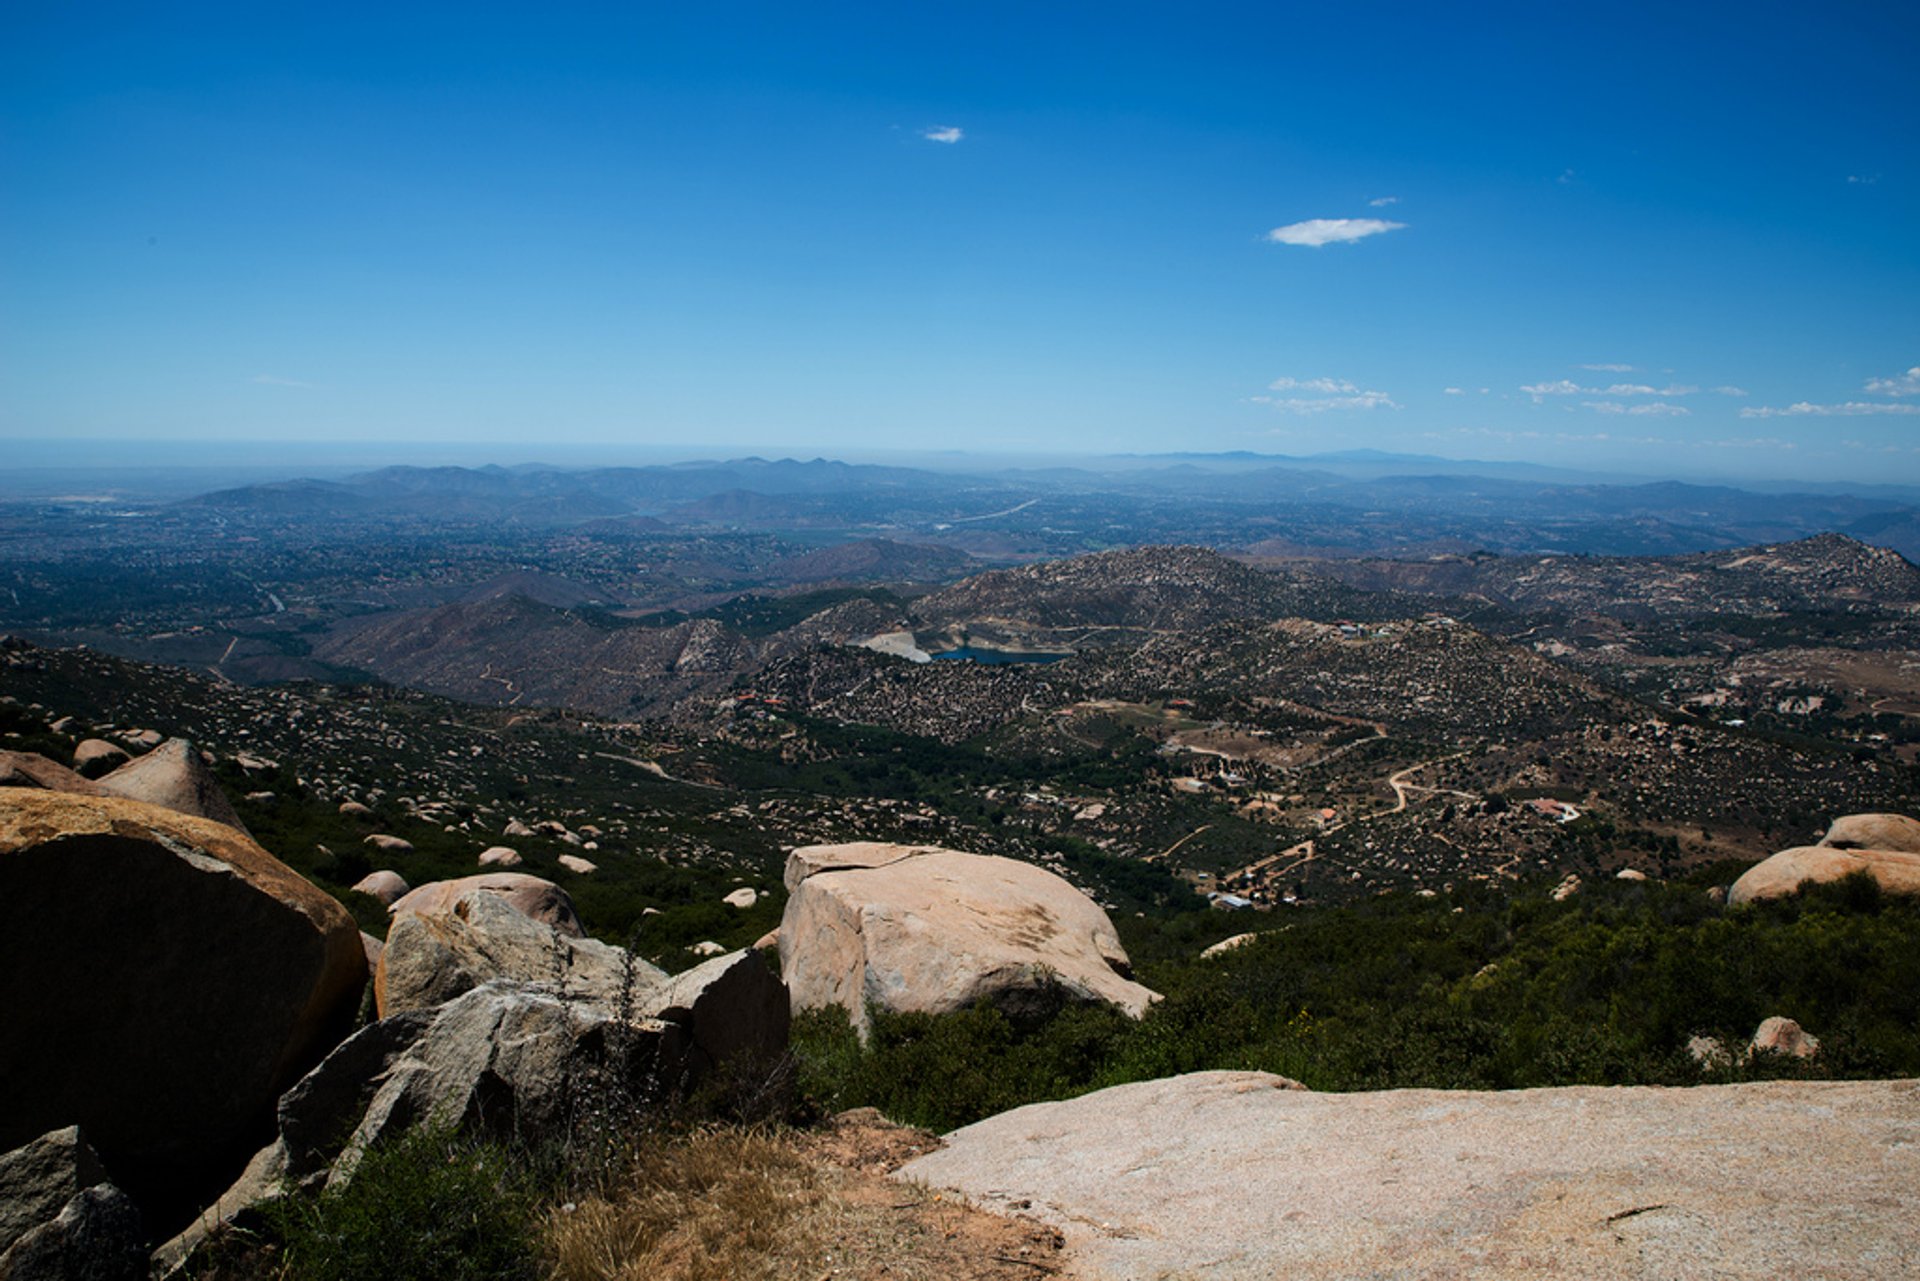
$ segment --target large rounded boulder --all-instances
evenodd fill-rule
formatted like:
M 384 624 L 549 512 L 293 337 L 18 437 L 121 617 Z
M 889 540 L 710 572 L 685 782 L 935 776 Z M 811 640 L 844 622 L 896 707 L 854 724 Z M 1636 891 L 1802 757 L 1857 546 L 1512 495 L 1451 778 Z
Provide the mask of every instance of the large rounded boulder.
M 797 1011 L 839 1004 L 865 1034 L 869 1003 L 891 1011 L 943 1013 L 985 1002 L 1012 1007 L 1058 995 L 1113 1004 L 1135 1018 L 1158 996 L 1129 977 L 1127 958 L 1112 924 L 1100 907 L 1064 879 L 1030 863 L 927 846 L 884 847 L 862 842 L 839 853 L 829 846 L 805 847 L 788 860 L 787 882 L 793 890 L 779 929 L 781 968 Z
M 272 1128 L 275 1099 L 348 1031 L 368 972 L 356 926 L 340 905 L 231 826 L 131 800 L 22 789 L 0 789 L 0 936 L 7 939 L 7 963 L 0 967 L 0 1006 L 9 1016 L 0 1051 L 0 1151 L 65 1126 L 81 1124 L 107 1168 L 161 1227 L 228 1183 Z
M 1884 893 L 1911 896 L 1920 895 L 1920 854 L 1891 850 L 1838 848 L 1825 845 L 1792 848 L 1778 852 L 1747 871 L 1734 882 L 1727 899 L 1733 905 L 1786 897 L 1798 892 L 1804 885 L 1833 883 L 1860 871 L 1872 876 Z
M 520 914 L 574 938 L 584 937 L 585 932 L 569 894 L 553 882 L 525 873 L 500 871 L 421 885 L 390 905 L 389 910 L 395 916 L 409 912 L 425 916 L 445 915 L 472 893 L 482 892 L 503 898 Z

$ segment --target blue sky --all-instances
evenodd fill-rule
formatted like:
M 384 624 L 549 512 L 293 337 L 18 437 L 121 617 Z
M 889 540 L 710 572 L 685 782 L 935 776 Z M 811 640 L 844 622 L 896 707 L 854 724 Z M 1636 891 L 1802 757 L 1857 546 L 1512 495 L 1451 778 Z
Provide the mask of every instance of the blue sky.
M 1905 4 L 1580 6 L 1288 5 L 104 5 L 23 0 L 0 12 L 0 437 L 474 442 L 503 462 L 574 446 L 823 453 L 922 447 L 1051 451 L 1388 449 L 1666 474 L 1920 480 L 1920 7 Z

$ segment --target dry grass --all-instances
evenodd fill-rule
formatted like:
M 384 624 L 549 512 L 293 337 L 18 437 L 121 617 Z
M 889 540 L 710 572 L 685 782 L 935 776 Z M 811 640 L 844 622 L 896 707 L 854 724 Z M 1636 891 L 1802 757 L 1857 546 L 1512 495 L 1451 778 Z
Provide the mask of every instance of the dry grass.
M 808 1219 L 824 1198 L 820 1177 L 789 1145 L 764 1132 L 731 1129 L 703 1131 L 681 1139 L 660 1141 L 637 1154 L 629 1174 L 610 1195 L 592 1197 L 552 1212 L 546 1232 L 555 1261 L 555 1281 L 744 1281 L 787 1274 L 781 1257 L 803 1243 L 795 1239 L 796 1220 Z
M 630 1174 L 608 1193 L 551 1212 L 545 1233 L 555 1281 L 767 1281 L 831 1277 L 847 1281 L 998 1281 L 1058 1274 L 1057 1237 L 1050 1229 L 981 1214 L 938 1194 L 840 1164 L 820 1149 L 820 1141 L 776 1131 L 730 1128 L 659 1141 L 637 1155 Z

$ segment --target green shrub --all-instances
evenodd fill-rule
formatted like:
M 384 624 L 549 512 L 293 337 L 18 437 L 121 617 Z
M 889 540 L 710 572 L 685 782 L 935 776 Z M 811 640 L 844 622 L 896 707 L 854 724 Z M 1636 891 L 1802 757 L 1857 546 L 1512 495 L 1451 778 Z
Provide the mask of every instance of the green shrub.
M 515 1281 L 540 1275 L 536 1187 L 525 1156 L 500 1144 L 459 1136 L 448 1129 L 428 1126 L 368 1150 L 348 1183 L 313 1197 L 292 1197 L 272 1205 L 267 1226 L 279 1247 L 280 1275 L 290 1281 L 380 1281 L 403 1277 L 416 1281 Z

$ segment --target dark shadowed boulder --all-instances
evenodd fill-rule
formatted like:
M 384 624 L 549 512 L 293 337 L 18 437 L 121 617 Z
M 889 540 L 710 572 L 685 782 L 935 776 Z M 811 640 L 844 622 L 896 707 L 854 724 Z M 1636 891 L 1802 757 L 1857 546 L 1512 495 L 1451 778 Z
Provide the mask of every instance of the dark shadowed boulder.
M 110 1180 L 105 1168 L 81 1136 L 78 1126 L 70 1126 L 44 1135 L 0 1156 L 0 1253 L 31 1230 L 55 1218 L 68 1201 L 90 1186 Z
M 343 907 L 230 826 L 121 798 L 0 789 L 0 937 L 7 939 L 7 963 L 0 967 L 0 1005 L 10 1023 L 0 1046 L 0 1147 L 13 1147 L 58 1127 L 79 1124 L 117 1181 L 163 1226 L 226 1184 L 271 1130 L 275 1099 L 345 1033 L 367 976 L 358 930 Z
M 104 1183 L 83 1190 L 66 1203 L 55 1217 L 24 1235 L 0 1255 L 0 1281 L 140 1281 L 147 1273 L 144 1220 L 138 1206 L 120 1188 Z

